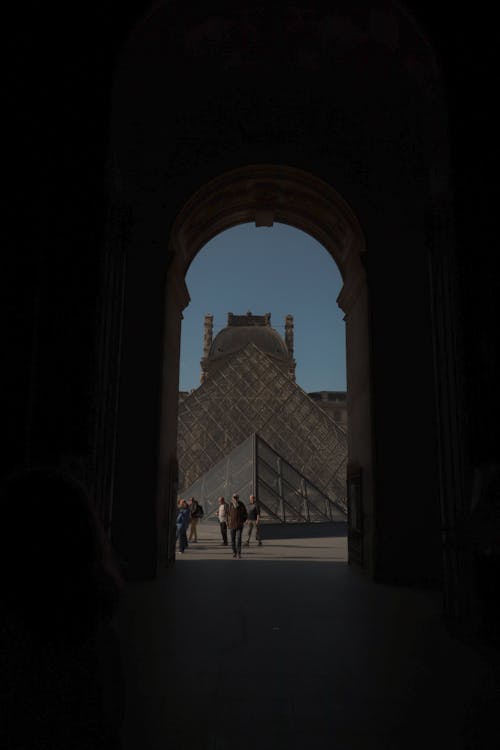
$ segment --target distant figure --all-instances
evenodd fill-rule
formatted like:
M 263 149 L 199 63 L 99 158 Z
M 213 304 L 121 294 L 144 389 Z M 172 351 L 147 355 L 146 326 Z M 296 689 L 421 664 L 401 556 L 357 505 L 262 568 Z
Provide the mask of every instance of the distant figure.
M 194 497 L 191 497 L 188 502 L 189 507 L 190 511 L 190 527 L 188 541 L 197 542 L 197 527 L 199 520 L 203 517 L 204 513 L 202 506 L 200 505 Z
M 253 530 L 255 530 L 255 538 L 259 546 L 262 546 L 262 542 L 260 532 L 260 505 L 257 503 L 255 495 L 251 494 L 249 498 L 248 518 L 246 523 L 248 532 L 245 546 L 249 546 Z
M 121 747 L 124 687 L 118 640 L 110 622 L 118 603 L 122 581 L 101 524 L 84 488 L 71 476 L 51 468 L 26 471 L 6 480 L 0 490 L 0 509 L 2 536 L 0 547 L 0 671 L 2 707 L 8 721 L 2 722 L 0 745 L 11 750 L 115 750 Z
M 241 559 L 241 551 L 242 533 L 245 522 L 247 518 L 247 511 L 245 505 L 239 500 L 239 496 L 237 494 L 233 494 L 227 510 L 227 525 L 230 531 L 233 554 L 233 558 Z
M 179 552 L 183 553 L 188 546 L 187 531 L 191 518 L 190 510 L 185 499 L 181 499 L 178 504 L 178 511 L 176 521 L 176 537 L 179 543 Z
M 228 505 L 225 501 L 224 497 L 219 497 L 218 500 L 219 504 L 218 508 L 217 513 L 222 539 L 222 546 L 228 546 L 227 525 L 227 515 Z

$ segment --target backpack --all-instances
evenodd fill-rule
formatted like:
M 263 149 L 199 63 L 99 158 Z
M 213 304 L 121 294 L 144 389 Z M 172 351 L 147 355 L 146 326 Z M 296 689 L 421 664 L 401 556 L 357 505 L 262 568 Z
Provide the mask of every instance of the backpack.
M 196 510 L 195 509 L 194 517 L 200 519 L 203 517 L 204 513 L 202 506 L 199 503 L 198 506 Z

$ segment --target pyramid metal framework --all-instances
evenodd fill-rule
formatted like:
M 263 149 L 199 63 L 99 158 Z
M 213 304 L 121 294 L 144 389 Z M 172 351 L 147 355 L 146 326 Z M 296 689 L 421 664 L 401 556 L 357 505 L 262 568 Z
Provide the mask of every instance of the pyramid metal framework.
M 179 408 L 178 443 L 179 485 L 182 493 L 248 438 L 255 433 L 288 464 L 340 508 L 346 509 L 346 478 L 347 444 L 346 432 L 338 425 L 292 380 L 275 365 L 271 358 L 250 342 L 232 357 L 215 373 L 185 399 Z
M 250 494 L 254 494 L 259 498 L 261 518 L 266 522 L 291 523 L 345 521 L 345 511 L 322 493 L 302 475 L 289 464 L 265 442 L 255 434 L 248 438 L 189 487 L 184 490 L 185 497 L 194 496 L 203 506 L 205 519 L 215 516 L 219 495 L 228 498 L 236 492 L 246 504 Z

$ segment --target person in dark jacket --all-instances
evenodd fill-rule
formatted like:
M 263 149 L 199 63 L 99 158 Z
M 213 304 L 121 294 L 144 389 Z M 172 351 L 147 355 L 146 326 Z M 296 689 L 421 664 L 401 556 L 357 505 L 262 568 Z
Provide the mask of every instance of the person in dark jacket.
M 247 511 L 244 503 L 239 500 L 239 496 L 237 494 L 233 494 L 227 510 L 227 525 L 230 531 L 232 549 L 233 553 L 233 558 L 241 559 L 241 553 L 242 533 L 245 522 L 247 518 Z
M 189 525 L 191 516 L 189 508 L 185 499 L 180 499 L 178 506 L 178 511 L 176 521 L 176 537 L 179 543 L 179 552 L 183 553 L 188 546 L 187 533 L 187 529 Z
M 255 538 L 259 546 L 262 546 L 262 542 L 260 532 L 260 506 L 256 499 L 256 495 L 252 494 L 249 497 L 249 505 L 247 523 L 247 538 L 244 546 L 249 546 L 253 530 L 255 530 Z
M 198 502 L 194 497 L 190 497 L 188 501 L 188 507 L 190 511 L 190 517 L 189 532 L 188 541 L 192 541 L 197 543 L 197 526 L 199 521 L 203 517 L 204 513 L 202 506 Z

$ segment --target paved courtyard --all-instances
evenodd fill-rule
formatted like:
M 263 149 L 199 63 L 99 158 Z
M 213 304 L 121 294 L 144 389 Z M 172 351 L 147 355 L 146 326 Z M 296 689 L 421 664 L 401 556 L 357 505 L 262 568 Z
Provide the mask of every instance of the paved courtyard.
M 199 540 L 155 583 L 129 585 L 117 619 L 128 689 L 124 738 L 125 750 L 332 750 L 409 750 L 438 747 L 454 750 L 477 750 L 491 748 L 490 732 L 497 733 L 498 691 L 498 656 L 478 652 L 447 635 L 442 623 L 440 593 L 374 584 L 348 565 L 344 524 L 265 528 L 263 547 L 243 548 L 243 559 L 233 560 L 230 548 L 221 547 L 218 526 L 207 520 L 199 525 Z

